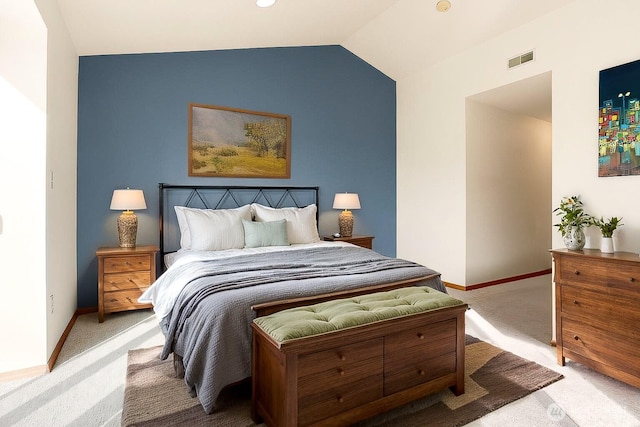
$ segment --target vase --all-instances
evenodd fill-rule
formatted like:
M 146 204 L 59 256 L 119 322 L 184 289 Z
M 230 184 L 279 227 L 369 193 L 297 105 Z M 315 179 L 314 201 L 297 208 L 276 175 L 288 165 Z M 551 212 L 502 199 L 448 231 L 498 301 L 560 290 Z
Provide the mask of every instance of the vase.
M 573 226 L 566 230 L 563 236 L 563 240 L 566 248 L 570 250 L 581 250 L 584 248 L 586 241 L 584 232 L 581 227 L 577 227 Z
M 603 237 L 601 243 L 601 252 L 604 253 L 614 253 L 614 246 L 612 237 Z

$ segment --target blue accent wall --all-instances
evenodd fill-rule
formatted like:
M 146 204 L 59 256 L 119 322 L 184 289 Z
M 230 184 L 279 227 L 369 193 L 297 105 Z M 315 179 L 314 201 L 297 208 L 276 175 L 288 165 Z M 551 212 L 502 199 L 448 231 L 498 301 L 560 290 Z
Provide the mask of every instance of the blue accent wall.
M 353 211 L 355 220 L 354 234 L 375 234 L 374 250 L 389 256 L 396 255 L 396 85 L 394 81 L 340 46 L 321 46 L 150 54 L 95 56 L 81 57 L 79 65 L 77 215 L 78 308 L 97 306 L 97 263 L 94 252 L 101 246 L 118 246 L 117 219 L 120 212 L 108 210 L 113 190 L 126 187 L 143 189 L 148 210 L 138 211 L 138 245 L 158 244 L 158 183 L 218 185 L 285 185 L 320 186 L 320 233 L 326 235 L 338 232 L 338 212 L 331 207 L 336 192 L 358 192 L 363 209 Z M 291 179 L 189 178 L 187 168 L 188 103 L 198 103 L 290 115 L 292 120 Z

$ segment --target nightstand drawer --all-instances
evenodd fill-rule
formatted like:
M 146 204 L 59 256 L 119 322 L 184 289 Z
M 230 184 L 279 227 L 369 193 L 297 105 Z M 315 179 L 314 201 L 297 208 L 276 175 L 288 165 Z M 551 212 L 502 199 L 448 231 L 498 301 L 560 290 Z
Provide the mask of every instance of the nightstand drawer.
M 141 271 L 137 272 L 104 274 L 104 290 L 105 292 L 122 290 L 147 288 L 151 283 L 151 273 L 148 271 Z
M 111 292 L 106 292 L 104 295 L 104 309 L 107 311 L 119 311 L 137 309 L 147 307 L 151 307 L 151 305 L 138 304 L 137 300 L 145 289 L 146 288 L 125 291 Z
M 139 256 L 108 257 L 104 259 L 104 273 L 118 273 L 128 271 L 150 270 L 151 264 L 150 255 L 141 255 Z

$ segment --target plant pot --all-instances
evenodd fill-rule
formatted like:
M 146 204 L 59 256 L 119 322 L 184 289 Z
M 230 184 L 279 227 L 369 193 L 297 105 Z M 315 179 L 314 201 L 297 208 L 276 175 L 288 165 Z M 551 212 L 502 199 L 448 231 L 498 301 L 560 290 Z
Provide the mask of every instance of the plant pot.
M 563 236 L 563 240 L 566 248 L 570 250 L 581 250 L 585 247 L 586 240 L 584 232 L 581 227 L 575 227 L 575 226 L 568 229 Z
M 612 237 L 602 237 L 601 246 L 601 252 L 604 253 L 614 253 L 614 246 Z

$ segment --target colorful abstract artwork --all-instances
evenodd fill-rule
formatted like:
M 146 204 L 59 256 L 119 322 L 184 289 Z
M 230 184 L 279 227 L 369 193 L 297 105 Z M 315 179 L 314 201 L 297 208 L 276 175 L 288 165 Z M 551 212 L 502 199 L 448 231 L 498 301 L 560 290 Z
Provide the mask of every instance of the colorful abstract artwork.
M 640 120 L 640 60 L 632 62 L 600 71 L 599 80 L 599 152 L 598 175 L 602 177 L 617 176 L 640 175 L 640 128 L 637 124 Z

